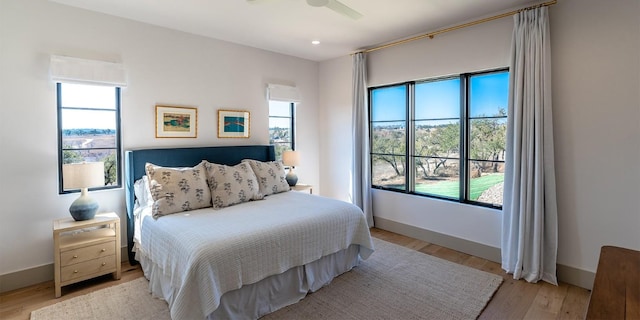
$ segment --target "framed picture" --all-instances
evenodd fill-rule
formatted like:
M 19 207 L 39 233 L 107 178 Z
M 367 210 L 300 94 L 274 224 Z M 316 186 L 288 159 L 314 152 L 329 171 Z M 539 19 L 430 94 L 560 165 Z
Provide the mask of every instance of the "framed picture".
M 197 108 L 192 107 L 164 106 L 156 105 L 156 138 L 197 138 Z
M 218 110 L 218 138 L 249 138 L 250 134 L 250 112 L 246 111 L 228 110 Z

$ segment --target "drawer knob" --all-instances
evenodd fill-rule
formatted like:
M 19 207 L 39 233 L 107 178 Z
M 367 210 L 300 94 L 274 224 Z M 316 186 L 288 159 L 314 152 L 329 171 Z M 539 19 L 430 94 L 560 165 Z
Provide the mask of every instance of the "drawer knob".
M 73 258 L 78 258 L 78 256 L 76 255 L 74 255 Z
M 101 248 L 101 252 L 105 252 L 107 250 L 103 248 L 102 250 Z
M 102 266 L 105 266 L 107 264 L 104 262 L 103 261 Z
M 74 270 L 73 273 L 78 273 L 78 270 Z

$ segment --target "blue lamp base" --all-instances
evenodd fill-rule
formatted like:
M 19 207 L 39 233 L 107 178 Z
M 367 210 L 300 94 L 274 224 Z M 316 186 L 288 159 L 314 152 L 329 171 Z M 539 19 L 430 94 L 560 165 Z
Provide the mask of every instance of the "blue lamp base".
M 298 180 L 298 179 L 297 175 L 292 171 L 294 170 L 290 170 L 285 177 L 288 184 L 288 185 L 292 187 L 296 185 Z
M 97 202 L 93 199 L 87 195 L 86 188 L 83 188 L 81 196 L 74 201 L 70 206 L 69 211 L 71 215 L 75 221 L 80 221 L 89 220 L 94 218 L 99 206 Z

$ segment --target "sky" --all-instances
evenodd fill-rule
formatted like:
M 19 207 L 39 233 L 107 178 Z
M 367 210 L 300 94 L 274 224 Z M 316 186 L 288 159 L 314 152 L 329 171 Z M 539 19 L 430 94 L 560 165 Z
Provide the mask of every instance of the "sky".
M 62 86 L 62 107 L 78 107 L 96 109 L 110 109 L 115 110 L 115 92 L 114 87 L 63 83 Z M 116 120 L 114 111 L 100 111 L 90 110 L 92 111 L 81 110 L 63 109 L 63 129 L 79 129 L 83 128 L 100 129 L 116 129 Z M 97 116 L 95 112 L 100 112 L 101 114 Z
M 458 118 L 460 114 L 460 78 L 454 78 L 435 81 L 416 83 L 415 88 L 416 120 L 423 119 L 439 119 Z M 508 72 L 473 75 L 470 80 L 470 117 L 498 115 L 499 108 L 507 109 L 508 97 L 508 85 L 509 77 Z M 406 116 L 405 104 L 407 87 L 403 84 L 374 90 L 372 98 L 373 110 L 372 121 L 404 121 Z

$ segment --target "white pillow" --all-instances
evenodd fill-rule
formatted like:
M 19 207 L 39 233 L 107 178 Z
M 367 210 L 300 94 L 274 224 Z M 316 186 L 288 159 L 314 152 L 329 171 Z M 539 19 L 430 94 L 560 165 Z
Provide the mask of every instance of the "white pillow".
M 248 162 L 253 170 L 258 180 L 260 193 L 266 196 L 272 194 L 288 191 L 291 190 L 286 180 L 286 176 L 284 167 L 280 161 L 263 162 L 251 159 L 245 159 L 241 162 Z
M 205 166 L 207 174 L 207 180 L 211 193 L 213 209 L 217 209 L 252 200 L 259 200 L 264 198 L 259 191 L 259 187 L 257 179 L 251 167 L 248 163 L 241 163 L 233 167 L 224 165 L 205 162 Z
M 187 211 L 211 206 L 211 194 L 206 179 L 207 179 L 203 160 L 203 162 L 191 168 L 177 168 L 163 167 L 148 163 L 144 166 L 148 176 L 151 195 L 154 201 L 152 212 L 152 216 L 157 219 L 158 217 L 178 212 Z
M 143 207 L 151 206 L 154 201 L 150 191 L 149 184 L 149 180 L 146 175 L 139 179 L 134 182 L 134 188 L 135 202 L 138 206 Z

